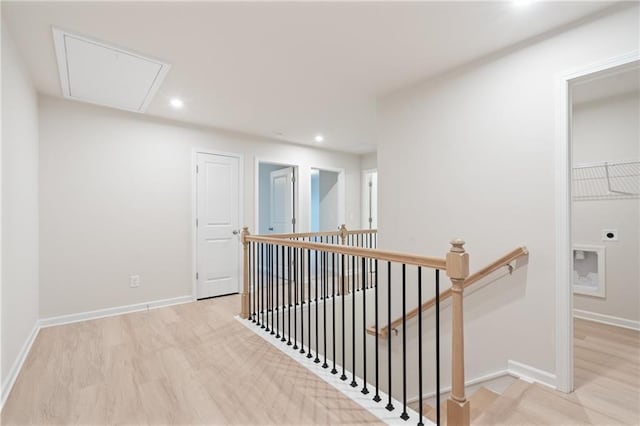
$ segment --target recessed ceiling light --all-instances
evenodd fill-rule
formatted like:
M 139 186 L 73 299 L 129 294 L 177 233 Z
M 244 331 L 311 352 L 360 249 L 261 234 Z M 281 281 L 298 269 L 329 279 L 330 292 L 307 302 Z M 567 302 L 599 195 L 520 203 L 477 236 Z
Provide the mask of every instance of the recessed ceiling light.
M 324 136 L 320 134 L 319 134 L 317 135 L 316 135 L 314 139 L 315 139 L 315 141 L 319 143 L 324 141 Z
M 522 7 L 527 6 L 534 2 L 534 0 L 514 0 L 513 3 L 515 6 Z
M 182 108 L 184 106 L 184 102 L 181 99 L 177 98 L 173 98 L 170 100 L 170 104 L 173 108 L 178 109 Z

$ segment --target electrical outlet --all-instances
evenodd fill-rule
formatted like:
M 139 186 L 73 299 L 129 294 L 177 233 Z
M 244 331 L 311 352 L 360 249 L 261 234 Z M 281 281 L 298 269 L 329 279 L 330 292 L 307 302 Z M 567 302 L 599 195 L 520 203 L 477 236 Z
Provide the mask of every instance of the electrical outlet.
M 140 286 L 140 276 L 138 275 L 131 275 L 130 278 L 130 286 L 131 288 L 135 288 Z
M 603 229 L 602 232 L 602 240 L 605 241 L 618 241 L 618 230 L 616 229 Z

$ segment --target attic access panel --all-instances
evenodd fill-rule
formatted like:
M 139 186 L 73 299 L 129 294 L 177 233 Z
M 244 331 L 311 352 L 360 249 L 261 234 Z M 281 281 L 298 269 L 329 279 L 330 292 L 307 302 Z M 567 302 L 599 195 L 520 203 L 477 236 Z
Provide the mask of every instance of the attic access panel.
M 147 108 L 170 68 L 169 64 L 74 34 L 53 28 L 53 35 L 63 96 L 68 98 L 135 112 L 144 112 Z

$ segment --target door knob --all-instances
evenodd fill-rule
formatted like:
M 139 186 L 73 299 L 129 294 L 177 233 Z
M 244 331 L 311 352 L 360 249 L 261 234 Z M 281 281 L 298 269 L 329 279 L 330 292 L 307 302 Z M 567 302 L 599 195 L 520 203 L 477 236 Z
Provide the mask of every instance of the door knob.
M 275 229 L 273 227 L 269 227 L 268 229 L 269 231 L 273 231 Z
M 232 231 L 233 235 L 238 235 L 239 233 L 239 231 L 238 230 L 234 230 Z

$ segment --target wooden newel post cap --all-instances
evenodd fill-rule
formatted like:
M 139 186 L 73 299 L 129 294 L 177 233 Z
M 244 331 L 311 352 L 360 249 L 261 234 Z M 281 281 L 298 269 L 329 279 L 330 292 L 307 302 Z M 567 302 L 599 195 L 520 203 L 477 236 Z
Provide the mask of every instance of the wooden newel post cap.
M 457 280 L 463 280 L 467 278 L 469 274 L 469 257 L 464 248 L 465 241 L 461 239 L 454 239 L 451 243 L 451 248 L 446 257 L 447 275 L 449 278 Z
M 345 224 L 342 224 L 339 228 L 339 235 L 341 238 L 344 245 L 344 243 L 348 233 L 347 229 Z
M 245 226 L 245 227 L 242 228 L 241 237 L 242 242 L 243 244 L 247 244 L 246 238 L 249 234 L 250 236 L 249 228 Z
M 464 253 L 465 251 L 464 246 L 466 243 L 465 241 L 459 238 L 453 240 L 449 243 L 452 245 L 450 252 L 460 253 Z

